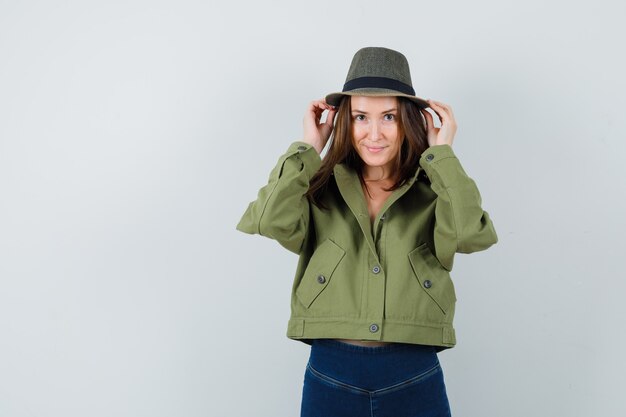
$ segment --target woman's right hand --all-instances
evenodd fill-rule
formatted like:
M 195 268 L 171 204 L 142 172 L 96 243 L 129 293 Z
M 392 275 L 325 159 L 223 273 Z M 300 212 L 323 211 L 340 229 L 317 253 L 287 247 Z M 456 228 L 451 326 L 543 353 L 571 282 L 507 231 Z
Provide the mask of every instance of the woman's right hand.
M 319 154 L 321 152 L 329 138 L 333 128 L 334 119 L 338 110 L 335 107 L 328 104 L 323 100 L 317 100 L 310 103 L 305 113 L 303 121 L 303 141 L 313 146 Z M 322 114 L 325 110 L 329 110 L 324 123 L 320 122 Z

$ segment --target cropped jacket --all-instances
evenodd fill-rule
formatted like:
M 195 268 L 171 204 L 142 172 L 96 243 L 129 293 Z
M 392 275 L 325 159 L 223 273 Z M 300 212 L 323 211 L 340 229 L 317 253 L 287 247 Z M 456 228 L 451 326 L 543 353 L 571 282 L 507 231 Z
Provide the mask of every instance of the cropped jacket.
M 300 255 L 292 286 L 291 315 L 287 329 L 287 337 L 308 342 L 317 338 L 334 338 L 409 343 L 437 346 L 439 350 L 454 346 L 456 342 L 453 324 L 456 296 L 450 273 L 455 253 L 469 253 L 486 249 L 498 241 L 489 215 L 481 208 L 481 197 L 475 183 L 466 173 L 449 145 L 436 145 L 425 149 L 411 179 L 392 192 L 372 223 L 358 174 L 343 164 L 336 165 L 323 198 L 325 209 L 311 203 L 305 195 L 312 177 L 321 166 L 321 158 L 314 148 L 303 142 L 294 142 L 279 159 L 269 178 L 268 184 L 261 188 L 255 201 L 251 202 L 237 226 L 237 230 L 274 239 L 287 249 Z

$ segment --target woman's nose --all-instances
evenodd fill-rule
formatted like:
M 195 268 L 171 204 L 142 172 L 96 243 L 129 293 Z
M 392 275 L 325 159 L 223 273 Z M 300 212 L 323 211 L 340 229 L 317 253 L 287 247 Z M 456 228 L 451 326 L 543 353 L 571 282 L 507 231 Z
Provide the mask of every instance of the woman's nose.
M 375 141 L 379 140 L 381 135 L 381 129 L 378 123 L 372 123 L 370 127 L 370 133 L 369 131 L 370 136 L 370 140 Z

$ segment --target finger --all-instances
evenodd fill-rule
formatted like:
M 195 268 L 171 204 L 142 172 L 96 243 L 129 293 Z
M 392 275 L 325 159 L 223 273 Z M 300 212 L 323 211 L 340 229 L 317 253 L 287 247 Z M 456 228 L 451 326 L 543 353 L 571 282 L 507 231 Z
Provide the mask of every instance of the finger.
M 325 110 L 329 110 L 334 107 L 332 106 L 324 101 L 325 100 L 316 100 L 312 102 L 311 103 L 311 104 L 320 109 Z
M 325 111 L 325 109 L 317 107 L 315 107 L 311 112 L 312 115 L 317 125 L 318 124 L 322 124 L 322 121 L 321 123 L 322 116 Z
M 447 104 L 436 100 L 428 99 L 430 100 L 426 100 L 430 103 L 434 103 L 442 107 L 447 107 L 445 108 L 451 107 Z
M 435 110 L 436 111 L 448 111 L 448 107 L 442 103 L 439 103 L 435 101 L 430 101 L 429 104 L 431 105 L 431 109 Z
M 329 106 L 328 105 L 321 101 L 317 100 L 318 101 L 314 101 L 310 102 L 308 109 L 311 112 L 317 114 L 315 115 L 320 115 L 325 109 L 326 111 Z
M 434 100 L 433 102 L 432 100 L 431 105 L 432 110 L 436 113 L 442 123 L 454 122 L 454 116 L 449 106 L 445 107 L 442 106 L 438 104 Z
M 437 108 L 443 110 L 448 113 L 451 117 L 454 117 L 454 114 L 450 105 L 434 100 L 428 100 L 428 102 Z

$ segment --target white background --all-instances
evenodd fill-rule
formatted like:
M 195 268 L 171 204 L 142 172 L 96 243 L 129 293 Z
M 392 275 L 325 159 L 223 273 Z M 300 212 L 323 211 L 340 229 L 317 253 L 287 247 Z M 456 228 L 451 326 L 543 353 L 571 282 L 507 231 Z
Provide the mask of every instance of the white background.
M 440 354 L 454 416 L 623 416 L 626 409 L 623 390 L 626 385 L 624 275 L 626 117 L 626 63 L 623 50 L 625 6 L 619 1 L 490 1 L 400 2 L 396 1 L 240 2 L 186 1 L 0 1 L 0 417 L 297 416 L 308 346 L 285 338 L 291 283 L 297 259 L 271 240 L 235 232 L 236 223 L 282 152 L 300 136 L 302 114 L 309 101 L 341 89 L 353 53 L 362 46 L 386 46 L 403 52 L 409 60 L 417 95 L 452 104 L 459 126 L 454 147 L 467 172 L 476 180 L 501 241 L 487 252 L 457 256 L 453 275 L 457 289 L 457 347 Z

